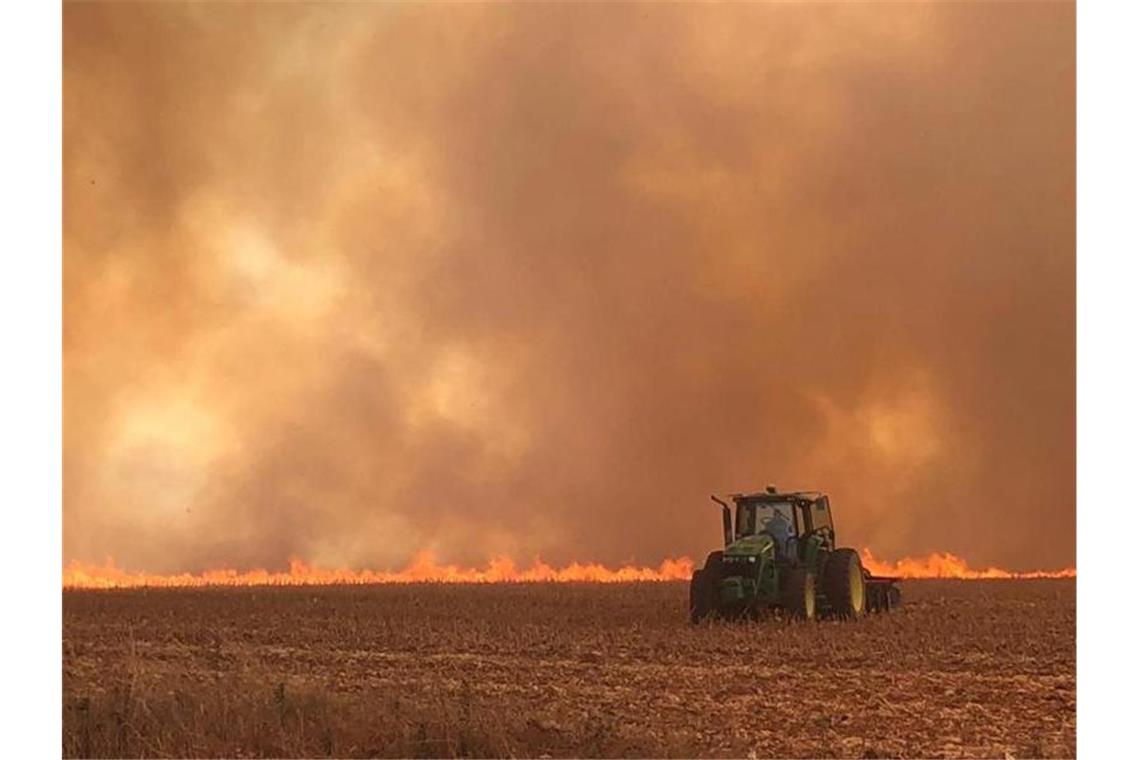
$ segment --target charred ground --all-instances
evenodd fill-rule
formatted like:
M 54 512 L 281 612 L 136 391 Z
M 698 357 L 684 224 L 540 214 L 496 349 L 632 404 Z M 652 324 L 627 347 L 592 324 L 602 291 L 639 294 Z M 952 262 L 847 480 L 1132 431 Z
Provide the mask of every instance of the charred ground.
M 69 591 L 63 597 L 63 751 L 66 756 L 542 756 L 941 756 L 1075 756 L 1075 583 L 1070 580 L 1029 581 L 915 581 L 904 583 L 904 608 L 854 624 L 687 624 L 685 584 L 555 584 Z

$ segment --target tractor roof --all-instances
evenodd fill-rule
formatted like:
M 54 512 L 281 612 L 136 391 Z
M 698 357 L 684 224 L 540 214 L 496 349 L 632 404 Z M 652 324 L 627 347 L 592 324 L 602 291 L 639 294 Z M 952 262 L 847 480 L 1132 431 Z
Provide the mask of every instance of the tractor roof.
M 762 501 L 777 502 L 793 500 L 796 501 L 801 501 L 805 500 L 810 501 L 817 499 L 822 496 L 822 492 L 810 491 L 776 492 L 775 490 L 759 491 L 761 492 L 730 494 L 731 498 L 735 501 L 747 500 L 752 501 Z

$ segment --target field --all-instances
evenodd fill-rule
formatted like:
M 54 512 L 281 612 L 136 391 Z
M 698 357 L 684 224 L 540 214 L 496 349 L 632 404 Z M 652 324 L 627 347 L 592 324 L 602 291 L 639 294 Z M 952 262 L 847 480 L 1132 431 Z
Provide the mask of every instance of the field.
M 450 756 L 1063 757 L 1075 756 L 1075 583 L 1070 580 L 914 581 L 903 584 L 903 609 L 856 623 L 787 624 L 779 621 L 691 626 L 686 621 L 687 586 L 679 583 L 470 585 L 66 591 L 63 597 L 63 752 L 65 756 Z

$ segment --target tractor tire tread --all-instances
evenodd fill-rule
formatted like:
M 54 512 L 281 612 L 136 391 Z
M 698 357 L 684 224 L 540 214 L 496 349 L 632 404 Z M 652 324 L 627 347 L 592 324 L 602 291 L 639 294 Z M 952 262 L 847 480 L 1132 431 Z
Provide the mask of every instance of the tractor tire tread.
M 690 584 L 689 606 L 691 622 L 695 624 L 700 622 L 716 611 L 716 593 L 722 573 L 723 551 L 718 550 L 710 553 L 707 558 L 704 568 L 694 571 Z
M 841 617 L 858 617 L 866 612 L 867 604 L 866 586 L 864 590 L 862 609 L 854 609 L 851 586 L 851 565 L 855 564 L 859 569 L 860 578 L 865 578 L 860 557 L 854 549 L 841 548 L 833 551 L 826 561 L 822 572 L 823 589 L 831 615 Z
M 793 618 L 810 620 L 815 618 L 816 605 L 814 577 L 806 567 L 793 567 L 788 570 L 783 586 L 781 597 L 782 606 Z M 812 598 L 809 606 L 806 598 L 809 593 Z

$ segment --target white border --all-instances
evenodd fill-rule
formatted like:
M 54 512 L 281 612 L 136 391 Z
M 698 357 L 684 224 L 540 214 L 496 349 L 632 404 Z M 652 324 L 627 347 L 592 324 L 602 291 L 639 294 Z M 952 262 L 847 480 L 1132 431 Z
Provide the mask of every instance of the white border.
M 43 757 L 61 753 L 61 702 L 62 462 L 62 260 L 61 187 L 62 104 L 61 11 L 60 3 L 27 3 L 7 7 L 0 46 L 3 105 L 0 186 L 4 244 L 0 256 L 0 323 L 3 331 L 2 420 L 0 438 L 4 529 L 3 646 L 5 684 L 0 691 L 0 710 L 4 723 L 3 754 L 8 757 Z
M 1077 43 L 1078 269 L 1077 357 L 1078 452 L 1077 471 L 1078 517 L 1078 625 L 1077 636 L 1078 754 L 1087 757 L 1118 757 L 1134 746 L 1134 685 L 1136 676 L 1137 569 L 1131 555 L 1137 552 L 1137 483 L 1131 478 L 1139 450 L 1134 440 L 1138 430 L 1137 398 L 1140 388 L 1138 366 L 1137 261 L 1140 245 L 1136 227 L 1140 201 L 1136 188 L 1140 173 L 1140 112 L 1137 105 L 1138 15 L 1135 3 L 1078 3 Z

